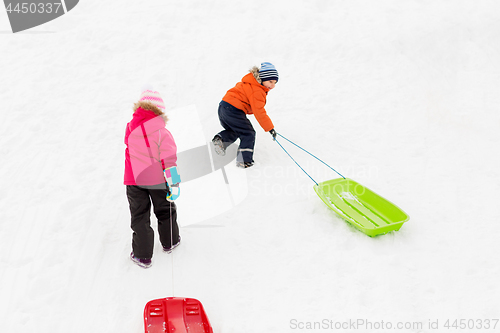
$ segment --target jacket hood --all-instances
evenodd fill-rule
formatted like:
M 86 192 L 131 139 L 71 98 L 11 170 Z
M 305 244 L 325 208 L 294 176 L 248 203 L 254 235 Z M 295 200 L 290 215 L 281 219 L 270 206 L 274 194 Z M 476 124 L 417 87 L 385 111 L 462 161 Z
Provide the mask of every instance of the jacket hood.
M 259 84 L 262 84 L 262 80 L 261 80 L 259 72 L 259 68 L 257 66 L 253 66 L 249 71 L 254 77 Z
M 128 124 L 131 135 L 143 135 L 142 131 L 134 131 L 138 126 L 144 125 L 146 134 L 149 134 L 162 128 L 165 128 L 166 122 L 166 116 L 163 114 L 157 115 L 152 111 L 143 108 L 140 106 L 135 109 L 135 111 L 133 115 L 133 119 Z
M 166 124 L 168 122 L 168 118 L 166 114 L 163 113 L 165 112 L 151 102 L 149 101 L 140 101 L 136 103 L 135 103 L 133 109 L 135 113 L 138 108 L 140 108 L 153 112 L 154 114 L 158 116 L 162 116 Z
M 248 83 L 254 86 L 254 87 L 258 87 L 261 89 L 266 93 L 270 90 L 269 89 L 260 83 L 262 83 L 262 82 L 260 78 L 259 71 L 258 67 L 253 67 L 250 71 L 250 73 L 246 75 L 242 78 L 242 82 L 244 83 Z

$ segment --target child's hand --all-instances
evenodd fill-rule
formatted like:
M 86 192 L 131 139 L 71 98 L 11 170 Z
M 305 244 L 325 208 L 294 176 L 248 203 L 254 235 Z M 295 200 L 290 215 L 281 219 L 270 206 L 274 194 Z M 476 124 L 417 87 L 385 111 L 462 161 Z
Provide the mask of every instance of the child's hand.
M 275 139 L 276 141 L 276 136 L 277 134 L 275 130 L 273 129 L 268 132 L 272 135 L 274 141 Z
M 173 186 L 169 186 L 169 192 L 166 198 L 168 201 L 172 202 L 177 199 L 180 195 L 180 190 L 179 183 L 175 184 L 171 185 Z
M 164 177 L 169 186 L 172 186 L 181 182 L 180 174 L 179 174 L 176 166 L 171 167 L 167 168 L 164 171 Z

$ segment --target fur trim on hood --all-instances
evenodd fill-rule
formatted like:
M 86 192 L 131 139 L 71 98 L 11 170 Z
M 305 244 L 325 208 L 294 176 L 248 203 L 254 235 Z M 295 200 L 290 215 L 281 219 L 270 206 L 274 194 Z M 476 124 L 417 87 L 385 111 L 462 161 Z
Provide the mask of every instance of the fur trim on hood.
M 262 80 L 261 80 L 259 72 L 259 68 L 256 66 L 254 66 L 249 70 L 250 74 L 251 72 L 259 84 L 262 84 Z
M 168 121 L 168 117 L 167 116 L 162 110 L 152 103 L 148 101 L 138 101 L 138 102 L 134 104 L 133 110 L 134 112 L 139 108 L 141 108 L 145 110 L 152 111 L 155 115 L 160 116 L 164 119 L 165 123 L 169 122 Z

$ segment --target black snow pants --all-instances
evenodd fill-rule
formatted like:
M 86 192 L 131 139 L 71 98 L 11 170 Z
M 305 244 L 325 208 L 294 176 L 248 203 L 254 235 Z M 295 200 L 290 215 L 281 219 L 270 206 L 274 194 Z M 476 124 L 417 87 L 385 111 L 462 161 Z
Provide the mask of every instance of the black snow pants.
M 148 259 L 153 257 L 154 237 L 154 232 L 150 224 L 150 215 L 151 201 L 153 204 L 154 212 L 158 221 L 158 232 L 162 246 L 169 248 L 173 245 L 172 240 L 175 245 L 179 240 L 179 230 L 177 220 L 176 206 L 174 202 L 169 202 L 166 198 L 168 190 L 164 188 L 129 185 L 127 185 L 126 190 L 131 216 L 131 227 L 133 231 L 132 242 L 132 249 L 135 257 Z

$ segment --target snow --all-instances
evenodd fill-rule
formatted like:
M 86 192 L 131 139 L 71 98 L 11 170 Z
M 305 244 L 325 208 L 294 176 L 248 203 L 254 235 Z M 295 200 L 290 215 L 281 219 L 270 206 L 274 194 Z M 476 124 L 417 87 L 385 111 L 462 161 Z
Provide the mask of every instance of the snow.
M 500 93 L 500 3 L 492 0 L 385 1 L 218 1 L 214 0 L 82 2 L 63 17 L 22 33 L 11 34 L 6 13 L 0 12 L 0 98 L 2 102 L 0 184 L 0 332 L 142 332 L 142 310 L 149 300 L 173 295 L 200 299 L 216 332 L 258 332 L 333 331 L 327 328 L 305 329 L 307 323 L 330 321 L 421 322 L 423 327 L 391 330 L 395 332 L 436 332 L 428 324 L 439 320 L 441 332 L 446 319 L 500 319 L 498 194 L 500 189 L 499 157 Z M 263 61 L 273 62 L 281 76 L 276 88 L 269 93 L 267 108 L 278 132 L 313 153 L 342 173 L 397 204 L 412 217 L 399 231 L 374 238 L 367 237 L 342 220 L 317 197 L 308 178 L 252 118 L 257 131 L 256 166 L 241 171 L 231 163 L 225 167 L 231 184 L 226 186 L 220 170 L 182 186 L 179 204 L 182 244 L 169 256 L 156 244 L 152 267 L 144 271 L 129 260 L 131 236 L 123 176 L 124 130 L 143 84 L 151 83 L 165 98 L 179 145 L 188 149 L 202 145 L 220 130 L 216 110 L 221 97 L 253 66 Z M 321 182 L 339 176 L 301 151 L 283 141 L 283 145 L 314 179 Z M 190 127 L 180 128 L 173 120 L 183 118 L 182 109 L 199 114 Z M 208 211 L 205 201 L 220 199 L 221 209 Z M 363 326 L 338 330 L 348 332 L 374 331 Z

